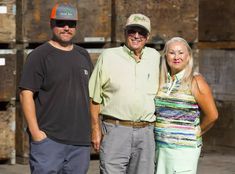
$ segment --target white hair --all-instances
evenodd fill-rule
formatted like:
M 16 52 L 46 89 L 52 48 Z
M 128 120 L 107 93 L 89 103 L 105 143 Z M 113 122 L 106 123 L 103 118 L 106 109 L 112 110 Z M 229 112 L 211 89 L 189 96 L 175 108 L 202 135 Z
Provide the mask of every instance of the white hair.
M 160 83 L 160 87 L 162 87 L 167 81 L 167 75 L 170 70 L 170 68 L 167 63 L 166 57 L 167 51 L 168 53 L 169 46 L 170 44 L 175 42 L 179 42 L 183 43 L 186 47 L 189 55 L 189 59 L 188 63 L 185 68 L 185 72 L 183 77 L 182 80 L 183 85 L 189 85 L 191 87 L 192 80 L 193 76 L 193 59 L 192 50 L 190 46 L 189 45 L 186 40 L 180 37 L 174 37 L 172 38 L 166 42 L 165 46 L 163 50 L 163 54 L 161 62 Z

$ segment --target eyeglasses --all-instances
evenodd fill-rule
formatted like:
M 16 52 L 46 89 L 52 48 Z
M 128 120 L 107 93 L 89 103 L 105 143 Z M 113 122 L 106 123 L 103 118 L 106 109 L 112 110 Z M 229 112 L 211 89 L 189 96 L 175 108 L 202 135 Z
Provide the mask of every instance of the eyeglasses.
M 128 35 L 128 36 L 133 37 L 135 37 L 136 32 L 137 33 L 141 36 L 139 37 L 146 38 L 147 38 L 148 32 L 146 30 L 138 28 L 134 28 L 132 29 L 128 29 L 126 30 Z
M 76 28 L 77 21 L 76 23 L 76 21 L 64 20 L 55 20 L 55 26 L 58 27 L 62 28 L 66 26 L 68 26 L 70 28 Z

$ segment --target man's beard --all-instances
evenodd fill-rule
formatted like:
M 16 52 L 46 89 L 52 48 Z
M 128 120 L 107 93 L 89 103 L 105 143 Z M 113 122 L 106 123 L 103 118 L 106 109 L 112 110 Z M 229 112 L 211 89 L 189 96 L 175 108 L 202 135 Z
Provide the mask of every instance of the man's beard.
M 71 45 L 73 43 L 74 37 L 70 40 L 66 41 L 63 40 L 56 35 L 54 34 L 53 33 L 52 40 L 58 42 L 60 45 L 65 46 Z M 71 32 L 70 34 L 72 35 Z

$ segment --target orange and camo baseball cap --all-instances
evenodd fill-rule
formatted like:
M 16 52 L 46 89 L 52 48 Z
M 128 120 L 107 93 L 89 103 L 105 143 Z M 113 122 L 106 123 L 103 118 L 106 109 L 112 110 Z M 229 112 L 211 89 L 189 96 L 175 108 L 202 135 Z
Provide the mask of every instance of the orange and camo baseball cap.
M 76 20 L 76 21 L 78 20 L 77 9 L 77 8 L 72 5 L 68 3 L 57 3 L 52 9 L 50 17 L 50 19 L 57 20 Z

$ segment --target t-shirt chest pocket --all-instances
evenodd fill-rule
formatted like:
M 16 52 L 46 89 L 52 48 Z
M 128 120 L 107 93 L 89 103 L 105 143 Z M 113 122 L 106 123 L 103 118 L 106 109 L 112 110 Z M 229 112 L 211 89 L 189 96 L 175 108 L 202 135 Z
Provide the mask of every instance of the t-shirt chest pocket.
M 87 68 L 83 67 L 81 67 L 80 72 L 80 79 L 82 84 L 85 84 L 85 86 L 88 86 L 89 78 L 90 74 L 89 76 L 89 72 Z

